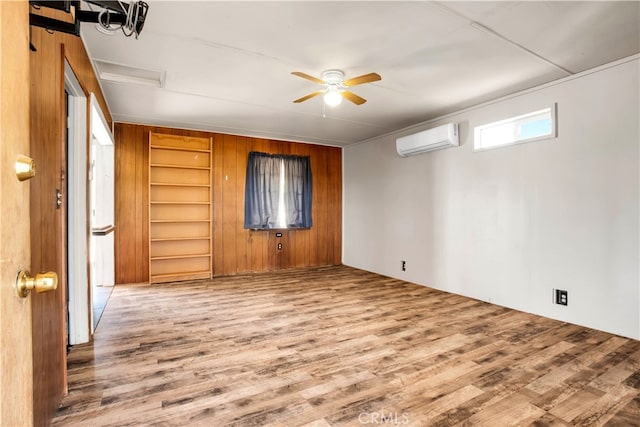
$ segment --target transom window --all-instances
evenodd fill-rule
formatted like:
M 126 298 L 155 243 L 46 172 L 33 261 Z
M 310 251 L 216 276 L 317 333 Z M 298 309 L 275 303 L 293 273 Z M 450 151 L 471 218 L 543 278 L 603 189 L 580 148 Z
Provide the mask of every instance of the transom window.
M 474 150 L 482 150 L 496 148 L 516 144 L 538 140 L 552 138 L 556 137 L 556 124 L 555 122 L 556 110 L 555 105 L 554 106 L 479 126 L 474 128 Z

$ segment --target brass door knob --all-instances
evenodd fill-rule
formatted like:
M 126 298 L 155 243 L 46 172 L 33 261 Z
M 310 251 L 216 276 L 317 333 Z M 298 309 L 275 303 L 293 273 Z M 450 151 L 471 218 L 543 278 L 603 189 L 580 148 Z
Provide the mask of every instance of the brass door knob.
M 39 293 L 42 292 L 52 291 L 56 289 L 58 284 L 58 275 L 54 272 L 39 273 L 32 277 L 28 271 L 22 270 L 18 273 L 15 286 L 17 295 L 21 298 L 25 298 L 33 288 Z

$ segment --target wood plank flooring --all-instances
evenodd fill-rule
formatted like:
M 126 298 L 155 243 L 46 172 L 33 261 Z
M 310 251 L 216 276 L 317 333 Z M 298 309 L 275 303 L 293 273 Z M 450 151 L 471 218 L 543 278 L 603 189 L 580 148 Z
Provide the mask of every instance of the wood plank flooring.
M 605 333 L 528 314 L 346 267 L 324 268 L 219 278 L 209 281 L 156 285 L 120 285 L 115 287 L 92 343 L 74 347 L 69 354 L 69 390 L 52 424 L 56 426 L 202 425 L 207 426 L 344 426 L 383 425 L 428 426 L 474 425 L 499 426 L 527 425 L 546 426 L 589 425 L 631 426 L 640 424 L 640 342 Z

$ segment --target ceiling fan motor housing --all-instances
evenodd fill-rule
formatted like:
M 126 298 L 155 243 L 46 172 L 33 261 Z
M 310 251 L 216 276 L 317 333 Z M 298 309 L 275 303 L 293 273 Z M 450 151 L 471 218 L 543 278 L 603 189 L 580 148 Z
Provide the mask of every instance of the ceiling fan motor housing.
M 327 70 L 322 73 L 322 80 L 330 85 L 340 85 L 344 80 L 344 73 L 340 70 L 332 69 L 334 70 Z

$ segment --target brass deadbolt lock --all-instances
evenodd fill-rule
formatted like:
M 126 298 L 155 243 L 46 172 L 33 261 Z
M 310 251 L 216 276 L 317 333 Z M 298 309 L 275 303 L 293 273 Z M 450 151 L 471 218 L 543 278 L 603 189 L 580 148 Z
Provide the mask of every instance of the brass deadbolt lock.
M 34 160 L 24 155 L 20 155 L 17 159 L 15 165 L 15 172 L 17 177 L 20 181 L 24 181 L 30 179 L 36 175 L 36 169 Z
M 21 298 L 25 298 L 33 288 L 39 293 L 56 290 L 58 283 L 58 275 L 54 272 L 39 273 L 32 277 L 28 271 L 22 270 L 18 274 L 15 287 L 17 295 Z

